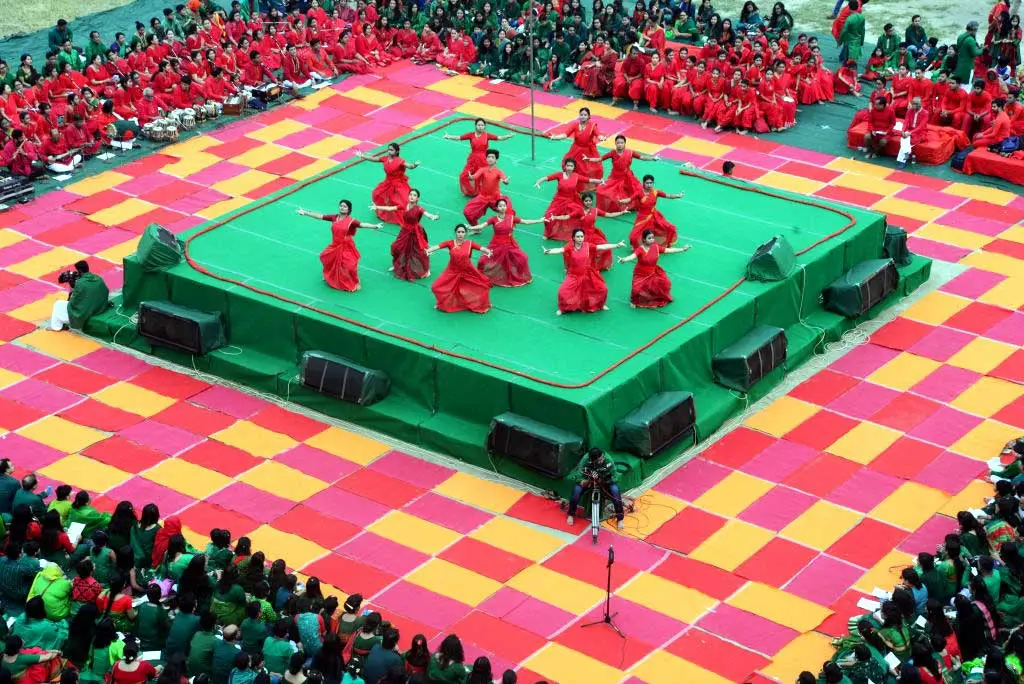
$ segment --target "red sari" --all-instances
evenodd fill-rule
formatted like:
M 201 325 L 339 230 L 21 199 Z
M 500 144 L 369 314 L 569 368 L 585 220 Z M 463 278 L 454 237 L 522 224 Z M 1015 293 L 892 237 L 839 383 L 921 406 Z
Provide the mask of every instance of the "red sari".
M 572 243 L 565 246 L 563 256 L 566 272 L 566 276 L 558 291 L 558 310 L 563 313 L 576 312 L 592 313 L 602 310 L 606 303 L 608 294 L 608 288 L 595 265 L 595 261 L 598 251 L 595 246 L 584 241 L 579 250 Z
M 489 147 L 491 141 L 497 140 L 498 136 L 486 132 L 481 135 L 474 131 L 463 134 L 458 138 L 462 140 L 470 140 L 471 150 L 464 167 L 459 177 L 460 190 L 466 197 L 474 197 L 477 193 L 469 178 L 471 174 L 486 165 L 486 151 Z
M 555 220 L 550 217 L 570 215 L 576 210 L 582 211 L 583 206 L 578 192 L 579 176 L 576 172 L 566 176 L 564 172 L 547 175 L 546 180 L 557 180 L 556 192 L 545 213 L 544 225 L 545 227 L 544 238 L 568 241 L 571 237 L 571 232 L 573 225 L 571 220 Z
M 605 211 L 615 212 L 625 209 L 632 208 L 632 205 L 622 205 L 619 200 L 631 198 L 642 190 L 642 185 L 629 168 L 636 153 L 626 148 L 620 156 L 614 149 L 601 156 L 601 160 L 612 159 L 612 165 L 611 171 L 605 182 L 597 188 L 597 207 Z
M 426 233 L 420 222 L 422 217 L 425 212 L 418 204 L 404 209 L 400 212 L 401 226 L 399 233 L 391 246 L 394 273 L 397 278 L 409 281 L 424 278 L 430 269 L 428 256 L 426 252 L 428 245 Z
M 472 264 L 471 255 L 473 250 L 481 250 L 480 244 L 467 240 L 458 246 L 453 239 L 440 243 L 440 248 L 449 250 L 450 256 L 449 264 L 431 286 L 436 299 L 436 308 L 444 312 L 452 313 L 466 310 L 485 314 L 490 308 L 489 294 L 491 281 Z
M 494 233 L 488 246 L 493 256 L 482 255 L 478 262 L 478 268 L 490 281 L 493 285 L 503 287 L 518 287 L 528 284 L 532 279 L 527 257 L 513 237 L 513 227 L 523 221 L 511 212 L 507 212 L 504 219 L 494 216 L 490 217 L 485 223 L 493 227 Z
M 634 196 L 637 211 L 634 226 L 629 237 L 629 241 L 632 247 L 637 248 L 641 243 L 643 230 L 652 230 L 655 235 L 656 242 L 661 245 L 670 246 L 677 241 L 677 229 L 655 208 L 658 197 L 666 197 L 666 193 L 654 188 L 649 194 L 643 191 Z
M 590 121 L 581 129 L 578 121 L 573 121 L 567 128 L 566 135 L 573 140 L 571 147 L 563 158 L 563 162 L 571 157 L 576 163 L 576 172 L 579 176 L 580 189 L 582 190 L 588 183 L 581 179 L 597 179 L 603 177 L 603 165 L 599 162 L 584 161 L 583 157 L 596 158 L 600 155 L 597 148 L 598 130 L 596 124 Z
M 588 51 L 581 60 L 579 70 L 574 79 L 574 84 L 583 92 L 585 96 L 593 98 L 599 97 L 604 94 L 599 79 L 601 64 L 599 58 L 595 55 L 593 51 Z
M 646 249 L 642 246 L 635 248 L 634 253 L 637 259 L 633 275 L 630 301 L 634 306 L 642 308 L 657 308 L 665 306 L 673 301 L 670 293 L 671 283 L 665 272 L 658 264 L 659 258 L 666 248 L 660 244 L 655 244 Z
M 381 221 L 401 226 L 401 208 L 407 205 L 410 191 L 410 187 L 406 173 L 406 161 L 399 157 L 389 158 L 384 159 L 382 163 L 385 173 L 385 179 L 373 190 L 371 195 L 373 203 L 378 206 L 393 206 L 398 208 L 394 210 L 377 210 L 377 215 Z
M 584 239 L 586 243 L 597 245 L 607 243 L 608 239 L 605 233 L 596 225 L 596 221 L 599 216 L 604 216 L 610 213 L 598 208 L 593 208 L 588 211 L 584 209 L 576 209 L 571 216 L 584 231 Z M 600 271 L 605 271 L 611 268 L 613 261 L 611 250 L 596 251 L 595 264 Z
M 359 289 L 358 266 L 360 256 L 353 239 L 356 229 L 360 226 L 359 222 L 350 216 L 324 215 L 323 220 L 331 222 L 332 242 L 320 254 L 324 279 L 330 287 L 350 292 Z

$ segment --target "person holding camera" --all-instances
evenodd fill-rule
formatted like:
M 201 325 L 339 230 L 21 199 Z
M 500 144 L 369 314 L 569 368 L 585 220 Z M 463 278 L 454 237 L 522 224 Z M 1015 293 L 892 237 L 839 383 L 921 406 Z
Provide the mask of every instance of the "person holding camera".
M 67 300 L 59 300 L 54 302 L 51 316 L 50 329 L 54 331 L 60 331 L 68 328 L 83 329 L 88 319 L 106 309 L 109 304 L 109 289 L 101 277 L 90 272 L 89 264 L 84 260 L 76 263 L 73 270 L 62 272 L 58 278 L 58 283 L 68 285 L 70 292 Z
M 617 485 L 617 476 L 615 463 L 605 455 L 601 449 L 594 447 L 583 458 L 574 473 L 579 479 L 573 490 L 569 504 L 568 514 L 566 522 L 571 527 L 575 522 L 574 517 L 583 491 L 598 487 L 607 496 L 612 498 L 615 509 L 618 529 L 622 530 L 624 526 L 624 509 L 620 492 Z

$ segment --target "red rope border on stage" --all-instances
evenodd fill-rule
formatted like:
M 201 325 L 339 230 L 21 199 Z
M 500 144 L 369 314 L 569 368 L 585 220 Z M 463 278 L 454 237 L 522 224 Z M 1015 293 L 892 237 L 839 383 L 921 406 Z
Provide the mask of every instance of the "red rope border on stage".
M 584 382 L 572 384 L 549 380 L 478 358 L 443 349 L 406 336 L 380 330 L 360 321 L 316 307 L 307 305 L 273 292 L 261 289 L 211 271 L 198 263 L 190 256 L 189 249 L 192 241 L 238 218 L 295 193 L 313 183 L 348 169 L 364 160 L 355 159 L 325 173 L 298 183 L 278 195 L 257 202 L 226 218 L 218 220 L 188 238 L 185 242 L 184 256 L 188 264 L 197 271 L 207 276 L 286 303 L 302 307 L 348 324 L 446 356 L 481 365 L 547 386 L 562 389 L 580 389 L 588 387 L 694 319 L 741 286 L 747 279 L 742 277 L 720 294 L 682 320 Z M 848 212 L 814 201 L 795 198 L 721 178 L 709 177 L 680 168 L 681 174 L 724 185 L 741 191 L 750 192 L 818 208 L 843 216 L 849 221 L 844 227 L 795 253 L 801 255 L 841 235 L 856 224 L 856 219 Z M 476 117 L 459 117 L 421 131 L 403 140 L 401 144 L 433 133 L 456 123 L 474 121 Z M 488 124 L 518 133 L 530 135 L 529 129 L 500 122 L 488 122 Z

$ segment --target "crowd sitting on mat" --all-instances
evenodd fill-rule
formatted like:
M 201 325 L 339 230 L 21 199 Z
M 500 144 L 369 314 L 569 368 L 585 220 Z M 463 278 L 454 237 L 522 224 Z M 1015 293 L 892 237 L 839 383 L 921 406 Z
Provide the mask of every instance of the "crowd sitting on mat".
M 402 634 L 357 593 L 341 598 L 327 594 L 316 576 L 300 583 L 282 558 L 271 562 L 244 537 L 233 540 L 229 530 L 213 529 L 204 550 L 191 546 L 177 515 L 162 520 L 158 507 L 150 502 L 138 512 L 130 501 L 120 501 L 112 513 L 98 511 L 85 490 L 73 494 L 68 484 L 40 491 L 34 474 L 16 479 L 10 459 L 0 459 L 0 538 L 4 539 L 0 567 L 0 593 L 5 611 L 0 626 L 4 651 L 0 661 L 0 682 L 18 684 L 101 682 L 108 684 L 353 684 L 491 684 L 495 677 L 503 684 L 515 684 L 515 672 L 493 673 L 489 659 L 481 656 L 467 663 L 459 637 L 451 633 L 433 648 L 422 634 Z
M 869 613 L 856 615 L 849 619 L 849 635 L 834 640 L 835 656 L 823 665 L 819 676 L 804 671 L 797 684 L 893 684 L 1018 684 L 1024 680 L 1024 547 L 1021 499 L 1024 494 L 1024 478 L 1020 474 L 1020 460 L 1024 454 L 1024 440 L 1015 440 L 1004 449 L 1003 460 L 1013 459 L 1009 465 L 1000 464 L 994 495 L 982 509 L 959 511 L 956 520 L 958 529 L 947 535 L 935 551 L 920 551 L 913 566 L 902 568 L 901 581 L 891 592 L 875 589 L 876 601 L 857 603 Z

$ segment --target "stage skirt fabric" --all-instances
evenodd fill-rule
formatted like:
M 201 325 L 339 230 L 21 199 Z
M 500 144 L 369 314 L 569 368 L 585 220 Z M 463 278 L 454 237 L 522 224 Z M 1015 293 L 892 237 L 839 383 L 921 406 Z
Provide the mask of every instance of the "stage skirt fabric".
M 403 226 L 391 246 L 394 274 L 397 278 L 410 281 L 424 278 L 430 269 L 429 258 L 426 253 L 428 243 L 425 231 L 421 225 L 417 223 L 411 226 Z
M 323 275 L 324 279 L 330 287 L 350 292 L 359 289 L 358 267 L 360 255 L 351 236 L 345 236 L 335 240 L 321 252 L 320 257 L 323 269 Z
M 479 249 L 478 245 L 467 240 L 460 246 L 456 246 L 454 241 L 445 241 L 440 247 L 449 249 L 450 255 L 449 264 L 432 284 L 431 289 L 435 296 L 437 308 L 444 312 L 451 313 L 465 311 L 484 313 L 490 309 L 489 293 L 491 286 L 490 280 L 472 264 L 470 257 L 473 249 Z
M 478 262 L 478 268 L 489 280 L 494 286 L 505 287 L 517 287 L 525 285 L 531 282 L 532 276 L 527 256 L 511 236 L 496 235 L 487 246 L 492 252 L 492 256 L 482 255 Z

